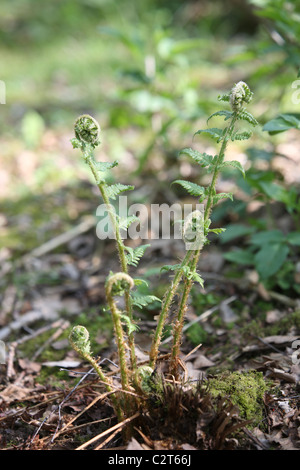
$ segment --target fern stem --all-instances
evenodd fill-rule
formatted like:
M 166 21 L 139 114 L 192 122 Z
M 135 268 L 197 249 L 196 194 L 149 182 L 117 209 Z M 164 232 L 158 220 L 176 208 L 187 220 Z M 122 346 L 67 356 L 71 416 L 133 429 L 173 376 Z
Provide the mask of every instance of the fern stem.
M 121 321 L 120 312 L 117 308 L 116 304 L 114 300 L 112 290 L 115 283 L 119 281 L 124 281 L 128 284 L 128 289 L 132 288 L 134 285 L 132 278 L 128 275 L 124 273 L 117 273 L 108 278 L 106 285 L 106 295 L 112 316 L 113 322 L 114 324 L 115 336 L 117 344 L 121 379 L 122 387 L 123 390 L 128 391 L 130 390 L 129 383 L 129 373 L 127 365 L 125 344 L 124 337 L 123 329 Z M 125 398 L 127 411 L 130 412 L 129 405 L 130 399 L 127 394 Z
M 114 392 L 110 379 L 106 377 L 101 367 L 97 362 L 92 356 L 90 352 L 89 334 L 85 327 L 78 325 L 71 330 L 69 337 L 70 344 L 80 357 L 89 362 L 105 386 L 105 387 L 108 392 Z M 113 405 L 119 421 L 124 420 L 124 414 L 115 394 L 112 393 L 111 398 Z
M 92 153 L 86 157 L 86 161 L 90 168 L 94 176 L 95 180 L 100 192 L 105 205 L 109 214 L 112 224 L 117 246 L 118 252 L 121 268 L 123 273 L 128 274 L 128 269 L 127 260 L 125 252 L 123 240 L 121 236 L 118 224 L 115 216 L 114 211 L 108 197 L 106 189 L 106 185 L 104 181 L 99 180 L 97 168 L 96 169 L 94 157 Z M 135 370 L 137 366 L 137 362 L 136 358 L 134 336 L 133 332 L 128 333 L 128 343 L 130 350 L 130 356 L 132 369 Z M 130 321 L 134 322 L 133 321 L 132 305 L 130 293 L 129 287 L 125 292 L 125 299 L 126 311 Z
M 194 282 L 191 276 L 188 280 L 187 277 L 184 282 L 184 288 L 182 293 L 181 300 L 178 310 L 173 332 L 173 343 L 170 362 L 170 373 L 176 378 L 178 378 L 178 361 L 182 336 L 182 332 L 189 295 Z M 230 137 L 233 131 L 236 119 L 237 119 L 237 113 L 234 113 L 230 123 L 225 133 L 215 166 L 208 194 L 206 207 L 204 214 L 204 227 L 208 223 L 213 204 L 213 197 L 214 195 L 218 177 L 220 164 L 223 162 L 227 144 Z M 194 251 L 194 255 L 189 260 L 190 273 L 196 272 L 197 267 L 202 247 Z
M 150 359 L 149 366 L 153 368 L 155 367 L 156 360 L 157 360 L 159 344 L 160 344 L 163 330 L 167 317 L 170 306 L 178 287 L 183 275 L 182 268 L 187 265 L 194 251 L 189 250 L 181 264 L 180 268 L 176 272 L 170 288 L 167 293 L 162 306 L 158 320 L 157 326 L 153 338 L 150 353 Z

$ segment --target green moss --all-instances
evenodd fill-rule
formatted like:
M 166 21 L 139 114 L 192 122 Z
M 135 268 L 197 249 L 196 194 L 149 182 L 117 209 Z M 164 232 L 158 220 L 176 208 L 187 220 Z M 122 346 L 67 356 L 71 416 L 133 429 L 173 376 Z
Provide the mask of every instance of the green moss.
M 195 323 L 188 328 L 186 332 L 186 335 L 189 340 L 193 345 L 197 345 L 201 343 L 206 343 L 207 339 L 207 333 L 204 329 L 199 323 Z
M 70 379 L 68 371 L 60 370 L 60 367 L 42 367 L 36 379 L 36 383 L 43 385 L 48 385 L 46 386 L 51 387 L 54 389 L 65 389 L 67 384 L 68 388 L 72 383 L 72 379 Z M 73 379 L 74 385 L 78 379 Z
M 293 326 L 298 331 L 300 328 L 300 309 L 288 314 L 283 317 L 283 318 L 271 325 L 266 325 L 263 319 L 255 319 L 251 321 L 246 325 L 241 328 L 241 333 L 244 338 L 247 338 L 250 334 L 251 338 L 254 335 L 261 337 L 276 335 L 278 334 L 283 335 L 288 333 Z
M 220 374 L 219 376 L 211 378 L 209 381 L 209 389 L 213 397 L 222 396 L 227 397 L 239 408 L 242 418 L 253 421 L 253 425 L 257 425 L 263 420 L 263 397 L 267 387 L 261 372 L 253 371 L 247 371 L 245 372 L 236 372 Z

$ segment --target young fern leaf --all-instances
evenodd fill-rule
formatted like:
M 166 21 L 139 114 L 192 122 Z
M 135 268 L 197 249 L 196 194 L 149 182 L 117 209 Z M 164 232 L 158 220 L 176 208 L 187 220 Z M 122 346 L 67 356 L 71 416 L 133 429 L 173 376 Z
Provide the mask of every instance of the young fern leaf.
M 173 184 L 178 184 L 182 186 L 190 195 L 195 196 L 202 196 L 204 193 L 206 188 L 203 187 L 195 183 L 190 182 L 185 180 L 177 180 L 172 183 Z
M 209 229 L 208 231 L 213 233 L 218 234 L 225 232 L 227 230 L 224 228 L 217 228 L 213 229 Z
M 124 217 L 125 218 L 117 216 L 119 227 L 120 230 L 124 230 L 128 229 L 131 224 L 135 222 L 139 222 L 140 220 L 137 216 L 133 215 L 132 216 Z
M 165 271 L 175 271 L 179 269 L 180 269 L 181 265 L 182 264 L 177 264 L 173 265 L 165 265 L 161 267 L 160 272 Z
M 196 272 L 191 271 L 191 275 L 187 278 L 193 280 L 195 282 L 199 283 L 202 288 L 204 288 L 204 279 Z
M 222 140 L 224 134 L 224 130 L 223 130 L 219 128 L 209 128 L 207 129 L 202 129 L 197 131 L 194 135 L 197 135 L 201 133 L 205 133 L 207 134 L 214 140 L 218 143 Z M 226 128 L 225 129 L 226 131 Z
M 227 161 L 222 163 L 219 167 L 220 171 L 221 170 L 228 167 L 234 167 L 234 168 L 239 170 L 243 175 L 245 178 L 245 171 L 243 167 L 240 162 L 233 160 L 229 161 Z
M 127 261 L 127 263 L 130 265 L 137 267 L 138 264 L 140 260 L 144 254 L 145 250 L 151 245 L 147 244 L 145 245 L 141 245 L 133 249 L 133 248 L 126 246 L 125 248 L 128 252 L 127 257 L 126 255 Z
M 120 317 L 122 321 L 126 324 L 127 330 L 127 331 L 129 335 L 139 330 L 139 326 L 132 322 L 129 316 L 125 314 L 120 314 Z
M 226 110 L 220 110 L 210 115 L 208 119 L 207 118 L 207 123 L 212 118 L 216 116 L 225 116 L 225 121 L 231 118 L 233 114 L 234 113 Z
M 143 294 L 142 294 L 138 292 L 132 292 L 131 294 L 132 304 L 137 307 L 142 309 L 144 307 L 148 307 L 146 306 L 150 305 L 155 302 L 160 302 L 161 304 L 161 300 L 157 297 L 153 295 Z
M 134 189 L 134 186 L 128 185 L 124 185 L 119 183 L 115 183 L 117 184 L 107 185 L 106 186 L 106 191 L 108 198 L 115 200 L 117 196 L 123 192 Z
M 209 172 L 213 170 L 216 157 L 205 153 L 201 153 L 191 148 L 183 148 L 179 153 L 179 155 L 186 155 L 191 158 L 198 164 L 202 167 L 207 167 L 207 171 Z
M 228 102 L 230 101 L 230 95 L 229 93 L 227 94 L 219 95 L 218 98 L 219 101 Z
M 231 193 L 219 193 L 213 196 L 213 204 L 215 204 L 221 199 L 229 198 L 230 199 L 233 201 L 233 194 Z
M 136 278 L 135 280 L 134 278 L 134 282 L 135 286 L 139 286 L 144 285 L 146 287 L 148 287 L 148 282 L 143 279 Z
M 101 172 L 104 172 L 108 170 L 117 166 L 118 165 L 118 161 L 113 161 L 115 162 L 95 162 L 96 169 Z
M 258 125 L 258 121 L 255 119 L 253 115 L 244 109 L 240 111 L 237 117 L 238 120 L 243 120 L 248 122 L 249 123 L 254 126 Z
M 232 133 L 231 138 L 232 141 L 240 140 L 245 140 L 249 139 L 252 135 L 252 132 L 250 131 L 244 131 L 242 132 L 236 132 Z
M 181 270 L 187 279 L 191 279 L 199 283 L 203 288 L 204 282 L 203 278 L 199 275 L 199 274 L 192 270 L 190 268 L 188 265 L 184 266 L 181 266 L 181 264 L 177 264 L 175 265 L 166 265 L 162 267 L 160 271 L 174 271 Z

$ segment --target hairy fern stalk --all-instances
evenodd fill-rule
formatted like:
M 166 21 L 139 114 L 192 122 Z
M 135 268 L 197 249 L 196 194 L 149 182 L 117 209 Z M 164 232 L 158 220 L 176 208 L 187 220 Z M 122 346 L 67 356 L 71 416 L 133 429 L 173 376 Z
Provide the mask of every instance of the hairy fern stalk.
M 198 282 L 203 287 L 203 279 L 197 271 L 197 267 L 202 248 L 208 241 L 208 235 L 212 232 L 219 234 L 224 228 L 211 229 L 211 212 L 220 199 L 233 198 L 232 193 L 217 193 L 216 188 L 220 172 L 230 166 L 245 174 L 242 165 L 236 160 L 225 160 L 225 152 L 230 141 L 250 139 L 251 133 L 247 130 L 237 130 L 238 121 L 246 121 L 253 126 L 257 126 L 257 121 L 244 107 L 252 100 L 252 93 L 246 83 L 238 82 L 230 92 L 219 97 L 220 101 L 229 103 L 231 110 L 221 110 L 214 113 L 208 118 L 223 117 L 226 123 L 224 128 L 210 128 L 198 130 L 194 135 L 207 134 L 221 147 L 217 155 L 209 155 L 190 148 L 184 148 L 179 154 L 187 156 L 211 175 L 211 181 L 207 188 L 186 180 L 176 180 L 173 184 L 181 185 L 190 195 L 195 196 L 204 207 L 203 212 L 196 210 L 183 222 L 183 241 L 190 240 L 191 233 L 196 239 L 196 244 L 187 249 L 184 259 L 180 263 L 170 266 L 163 266 L 162 270 L 170 271 L 174 274 L 171 284 L 162 301 L 161 309 L 156 328 L 153 335 L 148 364 L 144 369 L 138 368 L 135 352 L 134 334 L 137 326 L 133 319 L 133 306 L 143 307 L 154 301 L 160 300 L 156 296 L 142 295 L 134 288 L 146 281 L 134 279 L 129 275 L 129 266 L 137 267 L 140 260 L 149 245 L 141 245 L 133 249 L 125 245 L 121 235 L 122 229 L 126 229 L 139 218 L 133 216 L 122 218 L 116 213 L 111 203 L 117 196 L 125 191 L 132 190 L 133 186 L 118 183 L 109 185 L 105 179 L 105 172 L 115 167 L 119 163 L 95 162 L 94 150 L 99 144 L 100 127 L 96 120 L 88 115 L 80 116 L 75 123 L 75 137 L 72 141 L 73 147 L 81 150 L 84 159 L 93 174 L 111 219 L 120 261 L 121 273 L 111 273 L 106 282 L 106 297 L 113 317 L 115 337 L 118 349 L 122 391 L 129 392 L 135 389 L 140 393 L 149 389 L 149 381 L 157 363 L 161 339 L 171 305 L 178 288 L 183 283 L 181 298 L 172 331 L 173 343 L 170 356 L 169 369 L 170 373 L 177 378 L 179 374 L 179 357 L 182 333 L 189 296 L 193 283 Z M 114 405 L 119 419 L 134 411 L 134 401 L 123 397 L 122 406 L 118 400 L 117 395 L 113 394 Z M 81 352 L 82 343 L 74 341 L 78 335 L 71 332 L 70 337 L 71 346 L 93 365 L 97 365 L 86 348 Z M 115 295 L 125 295 L 125 312 L 119 311 L 114 299 Z M 111 381 L 107 380 L 99 366 L 96 371 L 108 390 L 112 391 Z M 130 367 L 128 366 L 126 352 L 128 348 L 130 352 Z
M 218 128 L 199 129 L 194 135 L 207 134 L 217 143 L 221 145 L 218 155 L 209 155 L 190 148 L 186 148 L 180 151 L 180 154 L 190 157 L 195 163 L 212 175 L 210 186 L 204 187 L 192 182 L 184 180 L 176 180 L 172 184 L 179 184 L 191 195 L 199 198 L 198 202 L 206 205 L 203 216 L 195 214 L 196 223 L 195 230 L 201 231 L 200 243 L 196 249 L 188 250 L 182 262 L 175 266 L 166 266 L 165 269 L 175 271 L 174 279 L 163 303 L 156 330 L 154 334 L 150 355 L 150 364 L 153 368 L 157 361 L 159 346 L 171 303 L 182 279 L 184 280 L 184 287 L 176 318 L 173 327 L 173 344 L 170 363 L 170 371 L 176 378 L 178 374 L 178 359 L 186 308 L 190 291 L 194 282 L 199 282 L 203 287 L 203 280 L 196 270 L 202 247 L 208 242 L 207 237 L 210 232 L 221 233 L 224 229 L 210 229 L 210 215 L 214 205 L 221 199 L 234 198 L 231 193 L 216 193 L 216 186 L 220 172 L 230 166 L 240 171 L 245 175 L 244 169 L 238 160 L 225 161 L 225 153 L 229 141 L 249 139 L 252 134 L 249 130 L 242 131 L 236 130 L 236 126 L 239 121 L 246 121 L 255 127 L 258 123 L 255 118 L 244 108 L 251 100 L 253 95 L 247 84 L 242 81 L 234 85 L 230 93 L 219 96 L 219 101 L 229 102 L 231 110 L 221 110 L 214 113 L 208 118 L 207 122 L 214 117 L 222 117 L 229 124 L 222 129 Z
M 245 177 L 245 172 L 240 162 L 233 160 L 224 162 L 228 141 L 245 140 L 250 138 L 252 134 L 250 131 L 242 131 L 236 130 L 236 125 L 238 121 L 246 121 L 255 127 L 258 124 L 255 118 L 245 109 L 244 105 L 249 103 L 253 95 L 247 84 L 243 82 L 238 82 L 229 93 L 218 97 L 222 101 L 229 102 L 231 107 L 231 111 L 225 110 L 221 110 L 214 113 L 208 118 L 207 122 L 214 117 L 223 117 L 229 124 L 224 128 L 211 128 L 198 130 L 195 135 L 205 133 L 212 137 L 216 142 L 221 144 L 218 155 L 213 156 L 205 153 L 201 153 L 190 148 L 183 149 L 180 153 L 189 156 L 198 164 L 212 174 L 210 186 L 204 187 L 186 181 L 178 180 L 174 182 L 179 184 L 185 188 L 190 194 L 199 196 L 199 203 L 206 203 L 202 222 L 203 237 L 202 242 L 194 251 L 188 262 L 188 276 L 185 276 L 184 282 L 184 286 L 175 322 L 173 326 L 173 345 L 171 353 L 170 368 L 171 374 L 178 378 L 179 351 L 181 342 L 182 331 L 188 299 L 192 285 L 197 280 L 195 277 L 197 266 L 202 247 L 207 243 L 207 237 L 210 232 L 219 233 L 225 230 L 222 228 L 214 229 L 210 229 L 211 220 L 210 215 L 215 204 L 221 199 L 229 198 L 232 200 L 234 196 L 230 193 L 216 193 L 216 186 L 220 172 L 230 166 L 239 170 Z M 197 279 L 203 287 L 203 278 Z

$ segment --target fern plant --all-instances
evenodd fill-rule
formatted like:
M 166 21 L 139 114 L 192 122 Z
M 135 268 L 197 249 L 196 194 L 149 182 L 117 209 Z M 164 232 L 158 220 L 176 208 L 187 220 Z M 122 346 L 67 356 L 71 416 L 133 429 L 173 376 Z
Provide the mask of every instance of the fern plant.
M 115 337 L 118 350 L 122 390 L 124 394 L 122 400 L 117 398 L 118 394 L 112 393 L 116 414 L 120 420 L 127 416 L 136 409 L 136 400 L 128 397 L 134 389 L 139 393 L 149 393 L 152 374 L 157 363 L 162 334 L 168 317 L 169 310 L 175 295 L 182 283 L 183 287 L 177 313 L 172 332 L 173 343 L 170 355 L 169 368 L 170 373 L 177 378 L 179 374 L 179 354 L 182 337 L 182 332 L 188 300 L 193 283 L 198 282 L 202 287 L 205 283 L 197 270 L 198 261 L 203 247 L 208 241 L 209 232 L 220 234 L 224 228 L 210 228 L 211 224 L 210 216 L 214 205 L 224 198 L 233 198 L 232 193 L 217 193 L 216 186 L 220 172 L 229 165 L 245 174 L 243 167 L 237 160 L 225 161 L 225 153 L 229 141 L 248 139 L 252 134 L 247 130 L 239 131 L 236 127 L 239 121 L 246 121 L 253 126 L 257 125 L 257 121 L 244 107 L 252 100 L 252 93 L 246 83 L 238 82 L 230 92 L 219 97 L 221 101 L 229 103 L 231 110 L 221 110 L 214 113 L 208 118 L 223 117 L 227 125 L 223 128 L 211 128 L 198 130 L 195 135 L 206 133 L 220 145 L 220 151 L 215 155 L 209 155 L 190 148 L 184 148 L 179 154 L 187 156 L 211 175 L 211 181 L 207 188 L 186 180 L 176 180 L 173 184 L 181 185 L 189 194 L 196 197 L 205 209 L 193 211 L 182 223 L 182 236 L 187 248 L 185 256 L 180 263 L 164 266 L 160 270 L 173 273 L 173 279 L 161 303 L 161 309 L 153 336 L 148 365 L 139 367 L 136 360 L 134 334 L 138 327 L 133 318 L 133 307 L 142 308 L 159 299 L 152 295 L 144 295 L 134 288 L 146 282 L 142 279 L 133 279 L 129 274 L 129 266 L 136 268 L 149 245 L 143 245 L 133 248 L 125 245 L 121 235 L 121 230 L 126 229 L 138 219 L 134 216 L 120 218 L 110 203 L 125 191 L 132 190 L 133 186 L 117 183 L 108 185 L 104 176 L 106 171 L 114 168 L 119 162 L 95 162 L 94 150 L 99 144 L 100 127 L 95 119 L 88 115 L 79 116 L 75 124 L 75 137 L 72 141 L 73 147 L 81 150 L 84 159 L 92 171 L 111 220 L 120 261 L 121 272 L 109 274 L 106 284 L 106 297 L 113 318 Z M 111 381 L 107 380 L 86 346 L 86 332 L 81 331 L 83 327 L 77 326 L 71 331 L 70 338 L 71 346 L 94 366 L 98 374 L 108 391 L 113 391 Z M 125 311 L 119 311 L 114 297 L 124 295 L 125 301 Z M 130 352 L 130 367 L 127 358 L 127 348 Z
M 161 337 L 171 303 L 182 278 L 184 278 L 184 286 L 178 311 L 173 327 L 173 344 L 170 363 L 170 371 L 176 378 L 178 374 L 178 359 L 187 302 L 191 288 L 194 282 L 199 282 L 203 287 L 203 280 L 196 270 L 202 247 L 207 241 L 207 237 L 210 232 L 221 233 L 224 228 L 210 229 L 210 215 L 214 205 L 221 199 L 234 197 L 231 193 L 217 193 L 216 188 L 218 177 L 221 171 L 229 166 L 239 170 L 245 175 L 244 169 L 238 160 L 225 161 L 225 152 L 229 141 L 250 139 L 251 131 L 242 131 L 236 130 L 237 121 L 245 121 L 254 126 L 258 124 L 255 118 L 244 108 L 251 100 L 253 95 L 246 83 L 238 82 L 229 93 L 219 96 L 219 100 L 230 103 L 231 110 L 221 110 L 214 113 L 208 118 L 207 122 L 214 117 L 222 117 L 229 124 L 223 128 L 211 128 L 198 130 L 195 135 L 206 133 L 217 143 L 221 143 L 218 155 L 209 155 L 190 148 L 185 148 L 180 151 L 180 155 L 186 155 L 212 175 L 210 186 L 204 187 L 186 180 L 177 180 L 172 184 L 180 184 L 190 195 L 198 197 L 199 203 L 205 203 L 204 215 L 198 214 L 198 222 L 195 226 L 196 230 L 201 231 L 199 246 L 192 250 L 188 250 L 185 257 L 181 263 L 174 266 L 166 266 L 161 269 L 176 271 L 171 287 L 164 301 L 153 340 L 150 355 L 150 365 L 154 368 L 157 358 Z
M 117 247 L 120 263 L 121 272 L 128 275 L 128 265 L 136 266 L 143 255 L 148 245 L 141 246 L 134 249 L 125 245 L 121 235 L 121 230 L 127 228 L 139 218 L 132 216 L 121 218 L 115 211 L 111 201 L 116 199 L 119 195 L 127 191 L 133 190 L 135 186 L 118 183 L 108 184 L 105 179 L 105 173 L 118 165 L 117 161 L 111 162 L 96 162 L 94 155 L 94 150 L 100 143 L 100 127 L 97 121 L 89 115 L 84 114 L 78 117 L 74 126 L 75 137 L 71 141 L 73 148 L 80 148 L 85 162 L 89 167 L 94 177 L 110 218 Z M 132 369 L 136 368 L 136 359 L 134 337 L 133 333 L 134 329 L 134 323 L 132 310 L 133 304 L 129 286 L 127 286 L 124 293 L 126 308 L 127 329 L 131 363 Z

